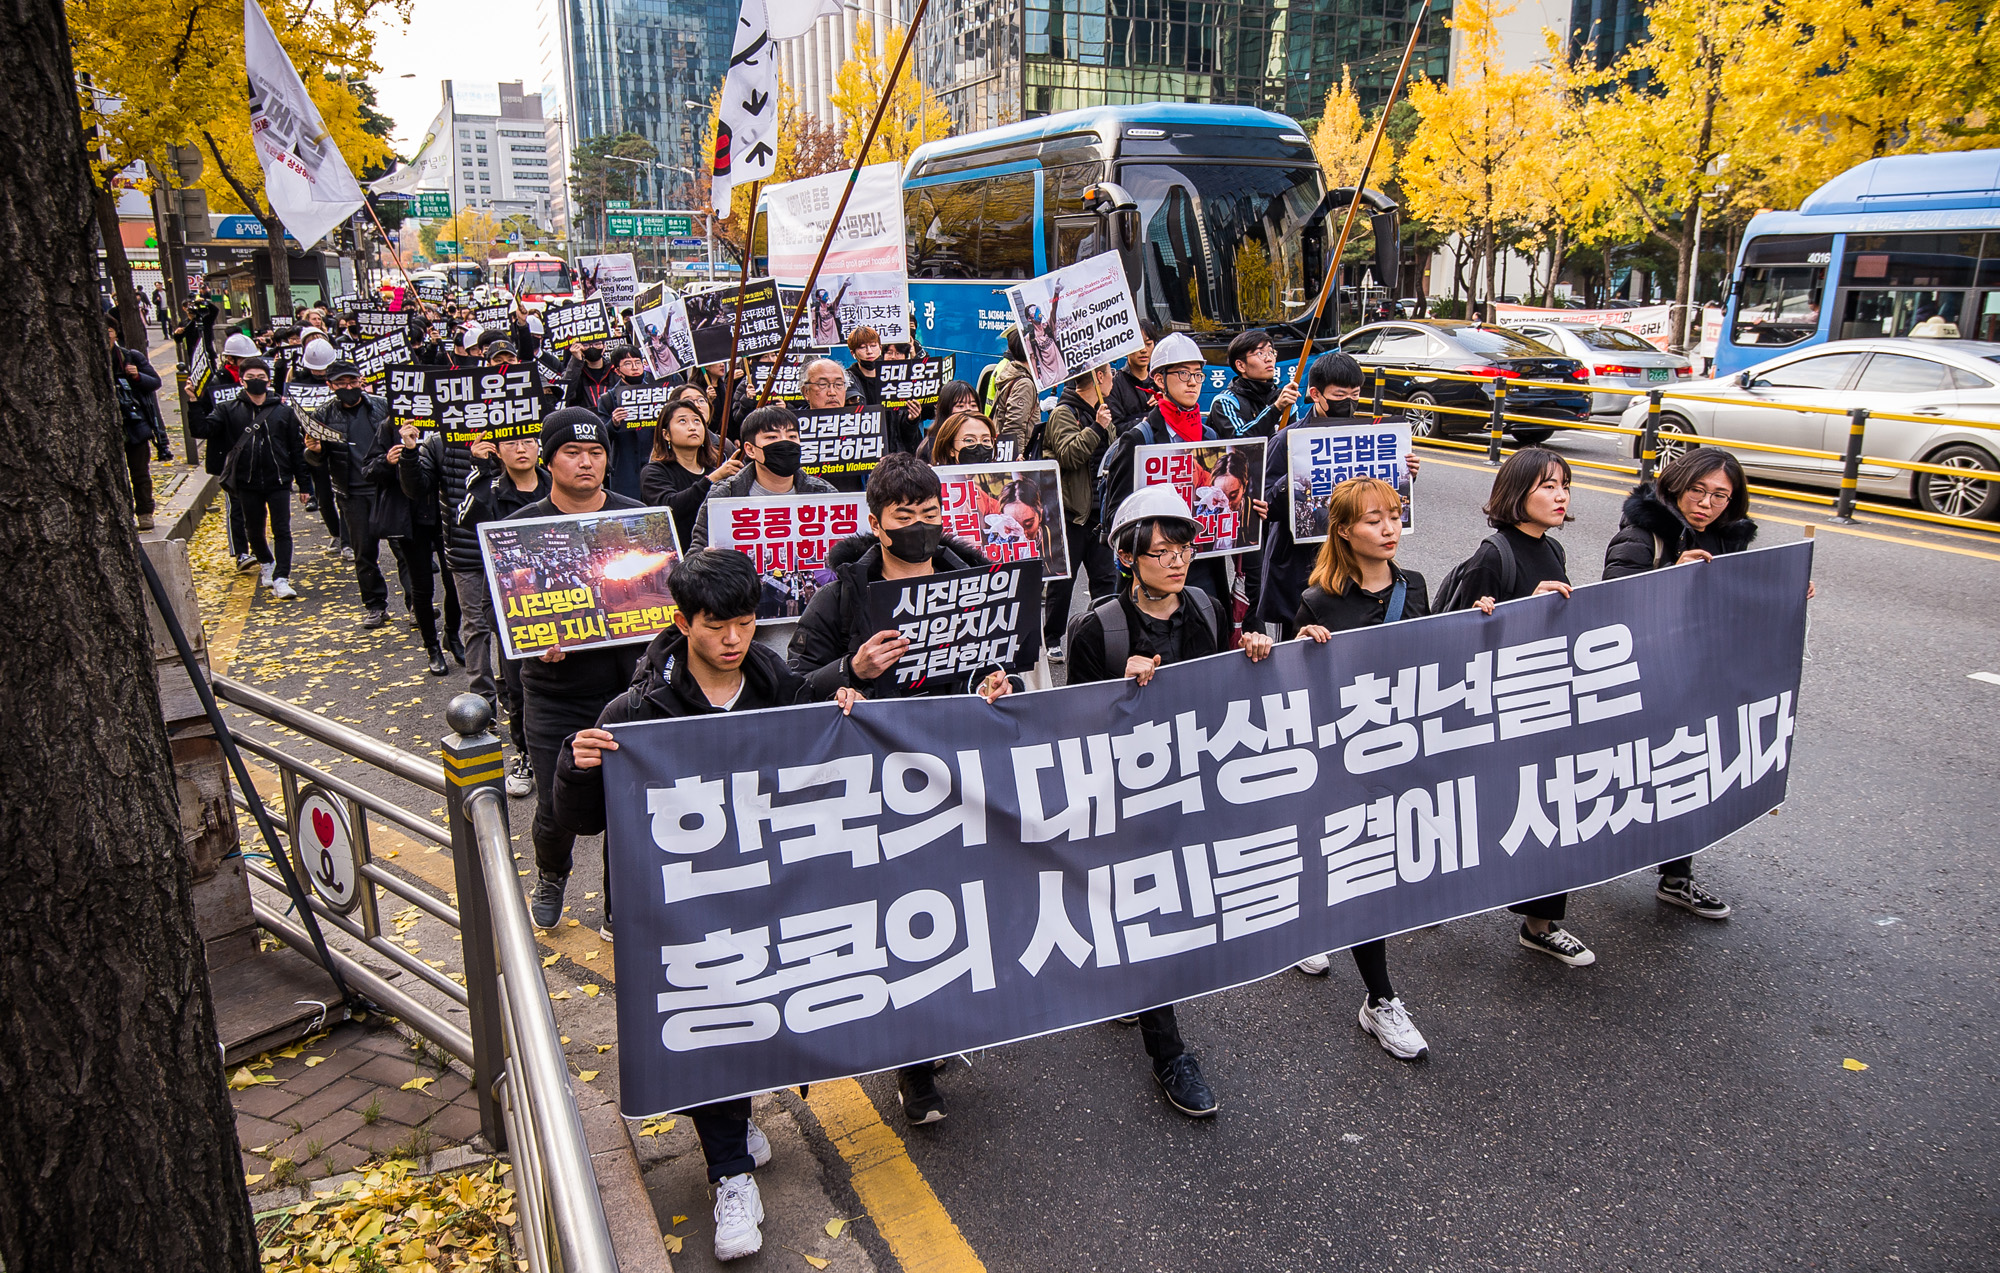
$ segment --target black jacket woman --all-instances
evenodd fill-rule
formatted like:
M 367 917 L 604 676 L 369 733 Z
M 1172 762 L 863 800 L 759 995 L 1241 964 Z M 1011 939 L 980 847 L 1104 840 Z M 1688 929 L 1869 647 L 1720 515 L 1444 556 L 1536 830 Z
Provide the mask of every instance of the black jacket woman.
M 709 430 L 698 401 L 684 397 L 670 403 L 659 428 L 654 431 L 651 456 L 640 472 L 640 492 L 643 503 L 672 509 L 680 545 L 690 544 L 696 518 L 712 487 L 737 475 L 744 463 L 740 452 L 724 461 L 722 440 Z

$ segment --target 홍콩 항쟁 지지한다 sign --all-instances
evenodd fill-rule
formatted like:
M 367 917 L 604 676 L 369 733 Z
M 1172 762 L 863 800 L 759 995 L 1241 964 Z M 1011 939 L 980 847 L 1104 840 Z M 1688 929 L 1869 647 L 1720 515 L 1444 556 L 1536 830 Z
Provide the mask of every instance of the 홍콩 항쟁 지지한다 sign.
M 760 623 L 787 621 L 800 617 L 817 590 L 835 577 L 826 565 L 833 545 L 864 530 L 867 524 L 866 498 L 860 493 L 823 493 L 764 498 L 711 498 L 706 502 L 709 546 L 735 549 L 750 556 L 759 574 L 761 590 L 757 616 Z

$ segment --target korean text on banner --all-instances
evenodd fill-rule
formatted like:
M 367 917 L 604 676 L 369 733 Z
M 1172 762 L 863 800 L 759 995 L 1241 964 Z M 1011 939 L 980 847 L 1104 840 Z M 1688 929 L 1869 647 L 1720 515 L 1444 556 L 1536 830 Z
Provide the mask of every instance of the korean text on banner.
M 1299 543 L 1322 542 L 1327 535 L 1329 501 L 1335 487 L 1353 477 L 1374 477 L 1395 486 L 1403 501 L 1402 522 L 1405 530 L 1414 529 L 1413 481 L 1406 466 L 1412 439 L 1406 422 L 1374 424 L 1362 421 L 1350 425 L 1294 425 L 1285 431 L 1293 540 Z
M 883 404 L 892 406 L 912 404 L 933 405 L 943 384 L 955 377 L 955 354 L 898 361 L 882 360 L 876 368 L 881 381 Z
M 901 170 L 897 163 L 881 163 L 862 167 L 821 267 L 820 278 L 859 273 L 904 273 L 906 261 Z M 767 187 L 770 276 L 783 283 L 802 285 L 811 271 L 850 175 L 847 169 Z
M 1007 289 L 1007 294 L 1038 389 L 1055 390 L 1075 375 L 1110 363 L 1145 346 L 1123 266 L 1117 253 L 1107 252 Z
M 710 546 L 735 549 L 750 556 L 761 578 L 758 624 L 793 620 L 801 615 L 814 594 L 835 577 L 826 564 L 833 544 L 861 532 L 867 525 L 867 504 L 863 494 L 850 493 L 738 499 L 711 497 L 707 502 Z
M 706 366 L 728 361 L 733 343 L 740 357 L 751 358 L 778 351 L 783 342 L 785 320 L 779 306 L 777 285 L 770 280 L 753 280 L 742 288 L 740 341 L 737 321 L 738 289 L 733 286 L 683 298 L 696 363 Z
M 1265 469 L 1265 439 L 1258 438 L 1160 444 L 1134 447 L 1134 491 L 1149 485 L 1171 484 L 1188 504 L 1200 525 L 1194 544 L 1199 557 L 1222 556 L 1253 552 L 1261 545 L 1262 521 L 1251 504 Z
M 543 313 L 546 347 L 559 355 L 565 355 L 582 346 L 607 344 L 612 334 L 612 315 L 597 299 L 573 302 L 550 302 Z
M 1003 697 L 936 696 L 857 705 L 850 717 L 829 704 L 622 724 L 604 773 L 613 890 L 619 898 L 618 1027 L 622 1113 L 635 1116 L 888 1068 L 1084 1025 L 1270 977 L 1306 956 L 1605 881 L 1713 846 L 1785 801 L 1799 687 L 1811 545 L 1795 543 L 1504 604 L 1337 634 L 1330 643 L 1286 642 L 1260 663 L 1231 652 L 1162 668 L 1144 688 L 1127 679 Z
M 1593 310 L 1547 309 L 1503 303 L 1495 303 L 1496 320 L 1505 327 L 1528 321 L 1551 322 L 1574 326 L 1612 326 L 1630 330 L 1663 352 L 1675 337 L 1671 320 L 1672 305 L 1661 305 L 1619 309 Z
M 396 329 L 360 344 L 353 349 L 351 357 L 364 380 L 379 384 L 390 366 L 412 363 L 412 355 L 407 343 L 405 331 L 399 323 Z
M 674 606 L 667 582 L 680 555 L 672 513 L 656 507 L 542 518 L 492 521 L 479 525 L 480 547 L 506 658 L 530 658 L 559 644 L 566 650 L 642 642 L 673 626 Z
M 1006 565 L 941 572 L 918 578 L 872 582 L 866 590 L 870 632 L 895 631 L 911 643 L 890 673 L 897 685 L 916 690 L 931 684 L 949 684 L 969 690 L 990 671 L 1022 672 L 1033 666 L 1040 655 L 1042 620 L 1041 562 L 1029 560 Z
M 1058 465 L 1054 460 L 937 467 L 941 483 L 944 534 L 979 545 L 990 561 L 1001 563 L 1037 559 L 1043 562 L 1043 579 L 1066 579 L 1070 573 Z
M 887 426 L 885 408 L 853 406 L 820 410 L 809 410 L 799 413 L 801 471 L 827 479 L 841 489 L 862 490 L 868 474 L 886 453 Z
M 246 0 L 244 7 L 245 60 L 249 84 L 250 128 L 265 177 L 265 191 L 273 212 L 303 249 L 309 249 L 364 204 L 363 193 L 256 0 Z

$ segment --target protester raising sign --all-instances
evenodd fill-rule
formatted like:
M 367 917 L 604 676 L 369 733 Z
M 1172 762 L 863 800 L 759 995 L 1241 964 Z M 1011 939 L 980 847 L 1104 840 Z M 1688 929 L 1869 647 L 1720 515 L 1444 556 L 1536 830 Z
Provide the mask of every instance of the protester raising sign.
M 1160 444 L 1134 447 L 1134 490 L 1150 485 L 1171 484 L 1192 509 L 1200 525 L 1195 542 L 1198 557 L 1234 555 L 1256 551 L 1261 544 L 1262 522 L 1251 505 L 1265 466 L 1265 440 L 1260 438 Z
M 612 322 L 604 306 L 595 300 L 570 302 L 550 302 L 543 315 L 546 347 L 562 356 L 581 346 L 607 344 L 612 332 Z
M 1403 527 L 1413 529 L 1413 481 L 1406 466 L 1411 442 L 1407 423 L 1377 424 L 1365 422 L 1343 425 L 1312 426 L 1294 425 L 1287 432 L 1288 489 L 1292 511 L 1292 537 L 1296 543 L 1322 542 L 1327 536 L 1329 502 L 1334 488 L 1352 477 L 1375 477 L 1394 485 L 1403 499 Z
M 282 397 L 302 421 L 310 413 L 333 398 L 335 392 L 330 386 L 322 384 L 308 384 L 295 379 L 291 379 L 286 382 Z
M 401 334 L 408 330 L 410 316 L 406 313 L 393 311 L 381 307 L 371 306 L 357 310 L 354 316 L 357 329 L 364 338 L 373 339 L 382 337 L 392 333 Z
M 955 355 L 895 361 L 884 358 L 877 366 L 884 405 L 894 406 L 934 404 L 941 386 L 955 376 Z
M 365 342 L 354 348 L 350 357 L 365 380 L 379 384 L 390 367 L 410 363 L 414 360 L 404 330 L 400 327 L 387 334 Z
M 897 685 L 915 688 L 934 683 L 966 684 L 993 670 L 1020 672 L 1032 667 L 1040 656 L 1042 562 L 1032 560 L 1013 564 L 935 573 L 919 578 L 873 582 L 866 588 L 870 632 L 895 631 L 911 643 L 892 671 Z
M 505 369 L 398 366 L 388 371 L 388 407 L 398 425 L 413 425 L 423 430 L 442 429 L 447 442 L 464 445 L 481 439 L 496 441 L 539 436 L 544 398 L 537 368 L 530 365 Z
M 936 470 L 943 487 L 943 525 L 946 534 L 981 545 L 988 559 L 997 563 L 1040 559 L 1045 580 L 1067 578 L 1070 573 L 1058 465 L 1053 461 L 998 464 L 942 466 Z
M 1118 253 L 1107 252 L 1013 287 L 1007 293 L 1038 389 L 1055 390 L 1071 378 L 1146 347 Z
M 886 412 L 882 407 L 853 407 L 799 412 L 801 471 L 827 479 L 840 489 L 858 491 L 864 488 L 868 474 L 886 453 Z
M 511 325 L 512 307 L 505 303 L 478 306 L 473 310 L 472 321 L 482 329 L 498 329 L 505 330 Z
M 866 526 L 867 504 L 862 494 L 814 494 L 766 498 L 738 499 L 711 497 L 707 502 L 710 546 L 736 549 L 750 556 L 761 577 L 758 623 L 796 619 L 820 587 L 834 579 L 826 563 L 833 543 L 858 533 Z
M 767 279 L 753 281 L 743 288 L 740 344 L 737 327 L 738 291 L 735 286 L 683 297 L 687 319 L 691 331 L 695 362 L 706 366 L 728 361 L 733 343 L 740 357 L 754 357 L 778 351 L 783 342 L 785 320 L 780 308 L 776 284 Z
M 666 379 L 697 366 L 697 358 L 691 335 L 686 307 L 681 298 L 669 290 L 662 290 L 658 304 L 634 313 L 635 339 L 648 370 L 656 377 Z
M 576 263 L 576 273 L 583 299 L 601 301 L 608 305 L 614 314 L 633 306 L 639 287 L 639 279 L 633 255 L 629 253 L 578 256 Z
M 899 272 L 862 272 L 835 275 L 823 272 L 811 292 L 803 329 L 809 334 L 805 342 L 819 349 L 832 349 L 844 345 L 850 333 L 863 325 L 875 330 L 885 344 L 910 341 L 908 284 L 906 276 Z M 788 288 L 788 297 L 794 305 L 805 299 L 803 291 Z
M 530 658 L 559 645 L 566 651 L 644 641 L 673 625 L 674 605 L 666 583 L 680 555 L 672 514 L 661 508 L 484 522 L 478 527 L 480 547 L 507 658 Z

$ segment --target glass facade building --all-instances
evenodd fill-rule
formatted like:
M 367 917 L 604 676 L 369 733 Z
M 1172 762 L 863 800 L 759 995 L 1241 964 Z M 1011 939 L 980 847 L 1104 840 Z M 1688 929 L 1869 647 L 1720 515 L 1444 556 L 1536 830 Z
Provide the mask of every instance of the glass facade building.
M 1419 6 L 1414 0 L 932 0 L 922 43 L 920 69 L 926 84 L 944 100 L 960 132 L 1088 106 L 1173 101 L 1253 106 L 1307 119 L 1318 115 L 1327 91 L 1347 68 L 1367 107 L 1386 97 Z M 1430 9 L 1411 71 L 1442 79 L 1450 70 L 1449 0 Z

